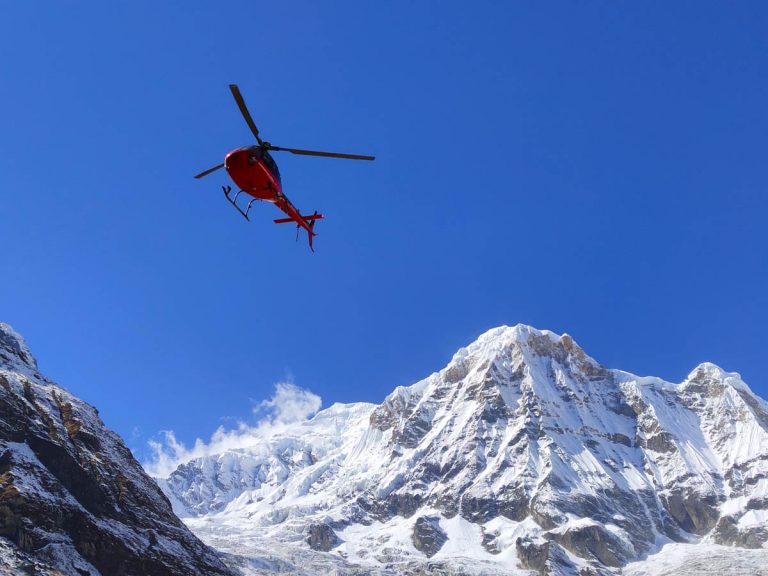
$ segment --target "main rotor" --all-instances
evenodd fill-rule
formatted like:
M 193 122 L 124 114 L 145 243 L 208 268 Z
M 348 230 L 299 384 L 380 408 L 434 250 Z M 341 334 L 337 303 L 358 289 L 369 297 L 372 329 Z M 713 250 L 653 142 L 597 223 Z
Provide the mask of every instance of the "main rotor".
M 234 98 L 242 115 L 261 148 L 271 151 L 284 151 L 299 155 L 315 156 L 337 158 L 359 160 L 375 160 L 374 156 L 350 154 L 290 148 L 275 146 L 260 137 L 258 128 L 253 120 L 237 85 L 230 83 L 229 88 Z M 222 163 L 198 174 L 195 178 L 201 178 L 223 167 L 226 164 Z

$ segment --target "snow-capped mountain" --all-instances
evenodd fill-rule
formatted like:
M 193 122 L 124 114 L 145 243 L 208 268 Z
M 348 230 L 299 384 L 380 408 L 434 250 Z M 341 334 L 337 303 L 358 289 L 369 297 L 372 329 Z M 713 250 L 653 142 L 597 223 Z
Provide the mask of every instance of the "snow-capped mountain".
M 199 541 L 173 513 L 169 502 L 117 435 L 106 429 L 95 409 L 54 384 L 39 373 L 35 360 L 21 337 L 5 324 L 0 323 L 0 574 L 16 574 L 62 576 L 163 576 L 199 574 L 223 576 L 232 574 L 215 552 Z
M 539 572 L 557 574 L 618 573 L 653 574 L 656 566 L 675 569 L 674 558 L 721 558 L 699 569 L 759 572 L 768 560 L 768 404 L 754 395 L 738 375 L 702 363 L 680 385 L 606 368 L 588 356 L 570 337 L 519 325 L 493 329 L 457 353 L 446 368 L 411 386 L 396 388 L 381 405 L 337 403 L 306 421 L 290 425 L 245 447 L 194 459 L 159 481 L 178 514 L 206 542 L 230 554 L 230 562 L 250 574 L 287 570 L 296 573 L 433 573 L 502 574 Z

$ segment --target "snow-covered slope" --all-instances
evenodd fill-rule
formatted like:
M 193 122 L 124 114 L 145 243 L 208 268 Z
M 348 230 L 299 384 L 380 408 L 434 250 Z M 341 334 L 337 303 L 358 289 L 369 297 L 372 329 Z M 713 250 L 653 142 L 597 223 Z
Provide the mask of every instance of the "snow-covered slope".
M 493 329 L 457 353 L 446 368 L 409 387 L 399 387 L 378 406 L 364 404 L 334 405 L 310 420 L 289 426 L 255 445 L 190 461 L 159 482 L 189 526 L 205 541 L 233 555 L 231 562 L 251 574 L 287 569 L 298 573 L 337 570 L 341 573 L 529 573 L 572 574 L 584 569 L 611 574 L 631 562 L 635 574 L 642 574 L 643 559 L 652 567 L 653 554 L 681 545 L 690 552 L 733 546 L 754 549 L 750 554 L 727 556 L 735 571 L 741 561 L 768 561 L 768 408 L 735 373 L 727 373 L 712 364 L 701 364 L 680 385 L 605 368 L 584 353 L 570 338 L 520 325 Z
M 204 545 L 175 516 L 168 501 L 134 458 L 118 436 L 106 429 L 95 409 L 54 384 L 39 373 L 35 360 L 21 337 L 5 324 L 0 323 L 0 574 L 11 574 L 84 576 L 113 575 L 128 576 L 205 574 L 222 576 L 232 574 L 215 552 Z

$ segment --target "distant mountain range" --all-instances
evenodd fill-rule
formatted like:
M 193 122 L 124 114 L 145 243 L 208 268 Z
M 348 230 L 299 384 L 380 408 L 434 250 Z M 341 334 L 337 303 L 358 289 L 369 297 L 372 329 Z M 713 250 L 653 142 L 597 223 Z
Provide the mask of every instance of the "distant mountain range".
M 671 574 L 768 574 L 768 404 L 753 394 L 739 376 L 709 364 L 699 365 L 681 385 L 606 368 L 591 358 L 569 337 L 521 325 L 493 329 L 459 352 L 444 369 L 411 386 L 397 388 L 380 404 L 335 404 L 304 421 L 283 425 L 238 447 L 188 461 L 154 484 L 118 437 L 104 427 L 96 410 L 43 377 L 20 335 L 0 323 L 0 573 L 81 576 L 159 574 L 429 574 L 627 574 L 633 576 Z
M 753 575 L 768 567 L 768 407 L 739 377 L 712 364 L 701 364 L 680 385 L 605 368 L 586 354 L 571 338 L 521 325 L 493 329 L 457 353 L 446 368 L 411 386 L 397 388 L 380 404 L 337 404 L 250 446 L 191 460 L 159 482 L 177 512 L 204 541 L 233 555 L 229 560 L 248 573 L 260 574 L 281 569 L 306 574 L 335 570 L 339 573 L 575 574 L 656 573 L 683 557 L 689 566 L 697 559 L 721 558 L 699 567 L 694 573 L 716 573 L 724 567 Z

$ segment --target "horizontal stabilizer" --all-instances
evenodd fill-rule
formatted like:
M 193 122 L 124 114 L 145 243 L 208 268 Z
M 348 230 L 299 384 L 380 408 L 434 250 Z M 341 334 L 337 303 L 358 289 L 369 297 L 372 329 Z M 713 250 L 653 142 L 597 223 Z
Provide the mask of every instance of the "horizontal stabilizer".
M 301 218 L 306 222 L 324 218 L 323 214 L 315 214 L 311 215 L 305 215 L 307 216 L 302 215 Z M 283 218 L 279 219 L 274 219 L 274 223 L 278 224 L 283 223 L 294 223 L 297 221 L 292 218 Z

